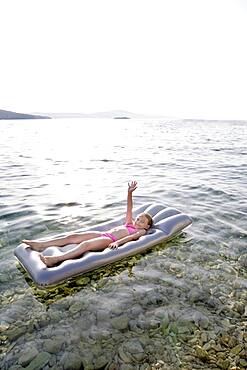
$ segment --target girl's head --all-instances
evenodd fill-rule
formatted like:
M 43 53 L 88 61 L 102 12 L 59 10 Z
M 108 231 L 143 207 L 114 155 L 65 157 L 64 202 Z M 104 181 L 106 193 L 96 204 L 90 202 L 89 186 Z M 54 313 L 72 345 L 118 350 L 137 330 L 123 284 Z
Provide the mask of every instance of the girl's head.
M 148 213 L 143 214 L 145 215 L 145 216 L 148 221 L 148 228 L 151 228 L 153 225 L 153 220 L 150 214 Z
M 135 221 L 135 226 L 139 227 L 140 228 L 148 230 L 151 226 L 152 228 L 153 222 L 152 217 L 147 213 L 142 213 L 138 215 Z

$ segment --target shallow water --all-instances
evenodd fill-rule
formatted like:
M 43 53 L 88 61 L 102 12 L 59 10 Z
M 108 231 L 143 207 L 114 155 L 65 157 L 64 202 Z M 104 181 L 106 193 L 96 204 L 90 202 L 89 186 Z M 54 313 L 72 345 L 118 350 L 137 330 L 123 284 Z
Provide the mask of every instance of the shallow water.
M 1 308 L 0 313 L 1 369 L 26 367 L 42 369 L 139 369 L 158 368 L 158 362 L 167 369 L 222 368 L 222 360 L 226 369 L 234 365 L 244 368 L 244 327 L 247 315 L 246 275 L 247 259 L 246 245 L 247 229 L 246 181 L 247 177 L 247 122 L 124 120 L 75 119 L 71 120 L 48 120 L 0 121 L 0 276 Z M 13 250 L 23 238 L 38 238 L 93 225 L 121 215 L 125 211 L 126 185 L 130 179 L 137 179 L 139 186 L 134 195 L 134 204 L 138 206 L 145 202 L 162 202 L 188 213 L 193 219 L 193 225 L 179 237 L 165 245 L 160 245 L 148 252 L 101 269 L 70 281 L 53 289 L 38 290 L 14 259 Z M 226 341 L 227 336 L 235 339 Z

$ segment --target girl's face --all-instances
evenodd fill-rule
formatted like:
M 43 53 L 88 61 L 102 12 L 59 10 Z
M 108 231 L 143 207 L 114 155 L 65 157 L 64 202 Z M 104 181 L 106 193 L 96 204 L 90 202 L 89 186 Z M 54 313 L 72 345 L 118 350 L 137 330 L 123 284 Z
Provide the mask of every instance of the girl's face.
M 145 214 L 139 214 L 136 218 L 134 224 L 137 228 L 143 229 L 147 229 L 149 228 L 147 216 L 146 218 Z

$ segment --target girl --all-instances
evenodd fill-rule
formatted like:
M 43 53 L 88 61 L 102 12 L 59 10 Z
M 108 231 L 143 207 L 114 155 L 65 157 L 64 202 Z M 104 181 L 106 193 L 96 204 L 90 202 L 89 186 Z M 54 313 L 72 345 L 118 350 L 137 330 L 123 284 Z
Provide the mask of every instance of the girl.
M 79 244 L 71 250 L 61 255 L 53 256 L 45 256 L 40 253 L 40 257 L 42 261 L 47 267 L 51 267 L 56 264 L 63 261 L 81 256 L 84 253 L 88 251 L 95 251 L 102 250 L 108 247 L 112 249 L 116 248 L 130 241 L 135 240 L 146 234 L 147 230 L 152 226 L 152 219 L 150 215 L 146 213 L 139 214 L 134 222 L 132 218 L 132 208 L 133 204 L 132 199 L 132 194 L 137 188 L 137 181 L 133 181 L 128 185 L 127 208 L 126 217 L 124 225 L 118 226 L 111 229 L 106 232 L 91 231 L 87 232 L 70 234 L 68 236 L 42 242 L 40 242 L 29 240 L 23 240 L 23 242 L 33 249 L 40 252 L 50 246 L 55 246 L 62 247 L 68 244 Z

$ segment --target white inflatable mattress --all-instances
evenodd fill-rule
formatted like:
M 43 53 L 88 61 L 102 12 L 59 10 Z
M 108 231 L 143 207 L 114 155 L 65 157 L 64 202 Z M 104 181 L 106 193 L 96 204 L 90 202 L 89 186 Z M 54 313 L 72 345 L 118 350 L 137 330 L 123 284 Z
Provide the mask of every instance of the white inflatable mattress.
M 60 265 L 48 268 L 41 260 L 38 252 L 31 249 L 25 244 L 21 244 L 15 248 L 14 253 L 20 263 L 29 274 L 35 283 L 39 286 L 43 286 L 54 285 L 72 277 L 83 274 L 87 272 L 135 254 L 141 253 L 159 243 L 167 241 L 171 239 L 192 223 L 192 221 L 190 217 L 176 209 L 167 207 L 161 204 L 146 204 L 134 211 L 133 214 L 134 219 L 139 213 L 148 212 L 153 218 L 154 224 L 147 234 L 135 241 L 128 242 L 117 249 L 113 249 L 107 248 L 103 251 L 91 252 L 87 252 L 79 258 L 63 261 Z M 92 230 L 105 231 L 124 223 L 124 217 L 98 225 L 89 229 L 78 230 L 76 232 Z M 56 255 L 72 249 L 75 245 L 71 244 L 63 247 L 49 247 L 41 253 L 44 255 Z

